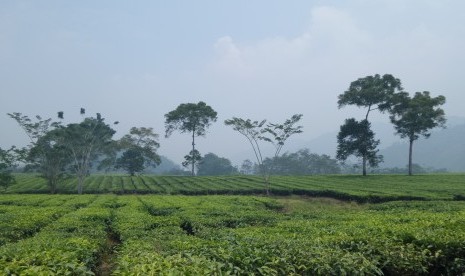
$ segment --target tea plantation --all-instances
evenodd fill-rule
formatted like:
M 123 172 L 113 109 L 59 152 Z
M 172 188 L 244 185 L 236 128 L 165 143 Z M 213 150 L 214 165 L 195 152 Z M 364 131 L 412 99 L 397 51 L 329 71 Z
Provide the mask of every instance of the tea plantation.
M 463 275 L 465 271 L 465 175 L 381 176 L 358 177 L 354 176 L 282 176 L 272 178 L 272 197 L 263 196 L 261 178 L 248 176 L 224 177 L 174 177 L 144 176 L 132 178 L 114 175 L 98 175 L 87 178 L 84 195 L 64 194 L 74 192 L 74 180 L 70 179 L 62 188 L 59 195 L 39 194 L 48 192 L 44 181 L 29 175 L 19 175 L 17 183 L 0 196 L 0 275 L 291 275 Z

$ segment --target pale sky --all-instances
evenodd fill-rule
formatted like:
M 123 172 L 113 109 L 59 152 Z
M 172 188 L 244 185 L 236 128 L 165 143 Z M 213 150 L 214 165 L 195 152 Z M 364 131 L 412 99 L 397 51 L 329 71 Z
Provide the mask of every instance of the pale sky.
M 446 115 L 464 117 L 465 78 L 465 0 L 424 0 L 272 1 L 268 0 L 206 1 L 98 1 L 0 0 L 0 146 L 4 148 L 12 145 L 23 146 L 27 143 L 26 135 L 6 113 L 17 112 L 32 116 L 39 115 L 56 118 L 56 111 L 64 111 L 67 122 L 77 122 L 80 107 L 85 107 L 89 115 L 99 112 L 110 122 L 118 120 L 117 137 L 124 135 L 133 126 L 153 127 L 160 136 L 160 153 L 179 163 L 190 150 L 189 134 L 174 133 L 168 140 L 164 138 L 164 115 L 182 103 L 204 101 L 218 112 L 218 121 L 211 126 L 206 137 L 198 139 L 197 146 L 202 155 L 210 152 L 231 159 L 237 164 L 243 159 L 253 157 L 245 139 L 222 123 L 233 116 L 257 120 L 267 119 L 273 122 L 281 122 L 298 112 L 303 114 L 304 133 L 288 142 L 302 144 L 328 132 L 337 131 L 346 117 L 362 118 L 364 112 L 351 107 L 337 110 L 337 96 L 345 91 L 353 80 L 369 75 L 389 73 L 401 79 L 406 92 L 430 91 L 433 96 L 441 94 L 447 97 Z M 385 114 L 371 117 L 373 121 L 388 121 Z

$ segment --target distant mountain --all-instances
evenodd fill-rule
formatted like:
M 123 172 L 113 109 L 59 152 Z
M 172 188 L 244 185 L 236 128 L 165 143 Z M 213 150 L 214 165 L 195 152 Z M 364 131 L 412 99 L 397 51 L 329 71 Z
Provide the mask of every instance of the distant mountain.
M 423 167 L 432 167 L 438 169 L 444 168 L 453 172 L 465 172 L 465 123 L 457 125 L 452 122 L 451 126 L 445 129 L 440 129 L 433 132 L 429 139 L 421 138 L 413 143 L 413 162 Z M 405 167 L 408 163 L 408 143 L 405 139 L 400 142 L 398 142 L 380 151 L 384 158 L 384 163 L 381 164 L 382 167 Z
M 465 172 L 465 118 L 461 117 L 448 117 L 447 129 L 435 129 L 429 139 L 421 138 L 414 142 L 413 162 L 426 168 L 431 167 L 436 169 L 440 169 L 444 168 L 452 172 Z M 384 161 L 380 166 L 386 168 L 398 167 L 403 168 L 408 164 L 408 145 L 407 141 L 394 134 L 394 128 L 390 123 L 374 122 L 372 127 L 375 133 L 375 137 L 381 141 L 380 147 L 380 152 L 384 157 Z M 319 154 L 327 154 L 334 158 L 336 154 L 337 144 L 337 131 L 333 131 L 324 134 L 312 140 L 304 142 L 300 141 L 294 145 L 289 149 L 295 151 L 302 148 L 308 148 L 312 152 Z

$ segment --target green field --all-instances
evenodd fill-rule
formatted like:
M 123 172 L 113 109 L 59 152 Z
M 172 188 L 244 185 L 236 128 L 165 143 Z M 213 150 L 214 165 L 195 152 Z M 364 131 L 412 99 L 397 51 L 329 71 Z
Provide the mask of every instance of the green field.
M 29 175 L 19 175 L 17 184 L 0 197 L 0 275 L 252 275 L 463 275 L 465 271 L 465 175 L 385 176 L 338 176 L 272 177 L 273 197 L 258 195 L 263 192 L 260 178 L 247 176 L 225 177 L 164 177 L 146 176 L 134 178 L 112 175 L 95 175 L 86 180 L 85 195 L 62 194 L 58 195 L 34 194 L 47 192 L 43 180 Z M 70 179 L 61 193 L 74 193 L 74 182 Z
M 437 175 L 419 175 L 415 176 L 393 175 L 373 175 L 364 177 L 353 175 L 305 176 L 272 176 L 271 181 L 271 194 L 276 195 L 302 195 L 334 198 L 362 202 L 382 202 L 396 200 L 444 200 L 465 199 L 465 174 L 439 174 Z M 102 175 L 89 176 L 84 183 L 84 193 L 149 194 L 194 195 L 226 194 L 233 195 L 257 195 L 264 194 L 264 187 L 263 180 L 257 176 L 206 176 L 200 177 L 178 176 L 161 176 L 147 175 L 132 177 L 121 175 Z M 16 174 L 17 183 L 8 188 L 4 193 L 50 193 L 45 180 L 30 174 Z M 58 193 L 70 194 L 76 192 L 77 179 L 71 178 L 64 181 L 58 189 Z

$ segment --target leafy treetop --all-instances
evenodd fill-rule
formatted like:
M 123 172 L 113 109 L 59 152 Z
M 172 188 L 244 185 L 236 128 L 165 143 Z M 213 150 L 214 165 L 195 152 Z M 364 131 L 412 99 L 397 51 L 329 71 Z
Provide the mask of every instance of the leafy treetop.
M 341 108 L 347 105 L 354 105 L 358 107 L 364 107 L 368 108 L 365 119 L 367 119 L 370 112 L 377 109 L 382 112 L 388 110 L 390 106 L 390 100 L 395 93 L 402 90 L 401 81 L 389 74 L 386 74 L 381 77 L 378 73 L 377 75 L 360 78 L 350 84 L 350 86 L 348 90 L 338 96 L 338 107 Z

